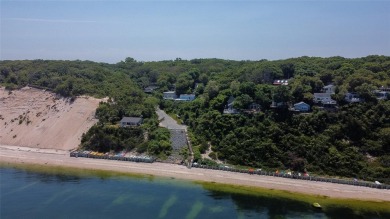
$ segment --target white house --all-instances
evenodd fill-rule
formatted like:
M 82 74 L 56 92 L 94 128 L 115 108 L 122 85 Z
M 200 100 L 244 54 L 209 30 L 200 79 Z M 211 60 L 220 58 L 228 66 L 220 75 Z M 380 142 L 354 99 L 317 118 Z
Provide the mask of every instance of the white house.
M 163 92 L 163 98 L 166 99 L 172 99 L 172 100 L 177 98 L 177 96 L 175 92 L 176 91 L 166 91 L 168 92 Z
M 335 86 L 331 84 L 323 87 L 323 92 L 326 93 L 335 94 L 336 86 Z
M 301 102 L 294 104 L 294 110 L 303 112 L 307 112 L 310 111 L 310 105 L 304 102 Z
M 349 92 L 345 94 L 345 98 L 344 98 L 347 102 L 351 103 L 355 103 L 362 102 L 362 100 L 358 94 L 354 93 L 349 93 Z

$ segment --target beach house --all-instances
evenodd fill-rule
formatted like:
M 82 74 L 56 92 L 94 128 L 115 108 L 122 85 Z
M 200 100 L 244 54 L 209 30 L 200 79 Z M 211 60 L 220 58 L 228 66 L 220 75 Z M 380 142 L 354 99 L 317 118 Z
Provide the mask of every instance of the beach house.
M 293 108 L 295 111 L 306 112 L 310 111 L 310 105 L 304 102 L 300 102 L 293 105 L 295 106 Z
M 139 117 L 123 117 L 121 121 L 120 120 L 120 125 L 121 127 L 125 127 L 138 126 L 142 124 L 143 120 L 143 118 Z

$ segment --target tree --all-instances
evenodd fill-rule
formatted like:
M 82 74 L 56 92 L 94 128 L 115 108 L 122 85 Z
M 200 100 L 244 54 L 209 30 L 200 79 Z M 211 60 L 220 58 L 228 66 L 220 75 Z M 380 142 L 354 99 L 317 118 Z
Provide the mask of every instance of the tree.
M 206 86 L 204 91 L 208 98 L 210 100 L 217 96 L 219 92 L 219 87 L 216 81 L 210 81 Z
M 255 89 L 255 95 L 254 100 L 255 102 L 260 104 L 262 108 L 262 109 L 266 109 L 269 108 L 269 107 L 272 102 L 272 94 L 274 87 L 270 85 L 262 84 L 258 84 L 260 85 L 256 85 Z
M 233 105 L 234 105 L 234 108 L 241 109 L 247 109 L 249 106 L 253 101 L 253 99 L 247 94 L 243 94 L 235 98 Z
M 291 97 L 290 92 L 288 86 L 279 86 L 274 90 L 273 99 L 276 102 L 280 102 L 285 103 L 289 102 Z
M 176 84 L 176 94 L 178 95 L 187 93 L 191 93 L 192 92 L 192 88 L 194 84 L 194 80 L 193 79 L 189 73 L 184 73 L 179 75 Z
M 249 79 L 255 83 L 270 83 L 276 78 L 280 78 L 284 75 L 283 74 L 282 70 L 276 64 L 269 62 L 260 62 L 255 68 L 249 75 Z

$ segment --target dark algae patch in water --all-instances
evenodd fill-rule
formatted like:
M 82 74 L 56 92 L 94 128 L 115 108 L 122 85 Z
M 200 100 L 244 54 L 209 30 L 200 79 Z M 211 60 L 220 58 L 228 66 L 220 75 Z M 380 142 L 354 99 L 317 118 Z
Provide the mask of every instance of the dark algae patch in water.
M 125 173 L 112 171 L 102 170 L 97 170 L 78 168 L 74 168 L 58 166 L 34 164 L 27 164 L 1 163 L 0 161 L 0 168 L 12 168 L 21 170 L 29 172 L 39 173 L 53 175 L 57 175 L 59 178 L 69 176 L 82 178 L 89 177 L 97 177 L 102 179 L 106 179 L 114 177 L 126 177 L 126 176 L 134 178 L 147 179 L 151 179 L 151 181 L 155 176 L 143 174 L 131 173 Z
M 350 218 L 390 218 L 390 202 L 356 200 L 354 199 L 345 199 L 331 198 L 324 196 L 320 196 L 297 193 L 280 190 L 274 190 L 262 188 L 224 184 L 204 182 L 195 182 L 198 184 L 202 185 L 203 188 L 209 190 L 213 197 L 230 197 L 231 199 L 236 201 L 237 205 L 243 208 L 246 206 L 253 206 L 253 202 L 261 208 L 265 206 L 271 211 L 278 212 L 283 212 L 287 205 L 289 210 L 294 209 L 296 210 L 306 208 L 311 208 L 312 213 L 321 212 L 332 218 L 341 218 L 345 219 Z M 315 202 L 320 203 L 322 207 L 321 209 L 316 209 L 311 206 Z

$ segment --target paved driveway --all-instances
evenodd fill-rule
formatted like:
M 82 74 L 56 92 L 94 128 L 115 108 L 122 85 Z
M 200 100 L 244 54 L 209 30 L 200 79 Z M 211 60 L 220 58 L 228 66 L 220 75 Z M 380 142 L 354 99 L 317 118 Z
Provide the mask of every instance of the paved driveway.
M 157 119 L 162 120 L 160 119 L 164 118 L 160 123 L 159 125 L 162 127 L 165 127 L 169 129 L 182 129 L 182 130 L 186 129 L 186 126 L 184 125 L 180 125 L 171 117 L 162 110 L 158 108 L 157 107 L 156 112 L 159 118 Z

